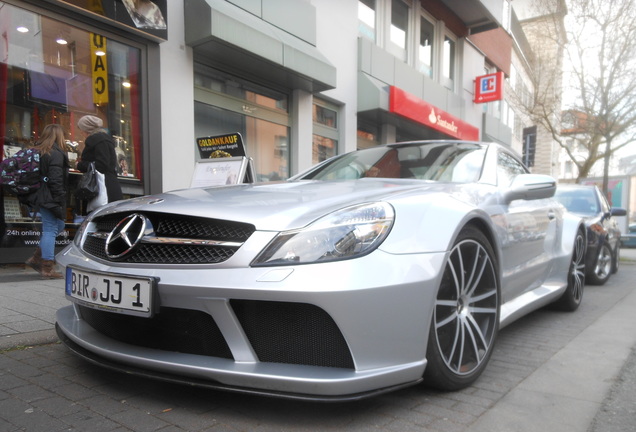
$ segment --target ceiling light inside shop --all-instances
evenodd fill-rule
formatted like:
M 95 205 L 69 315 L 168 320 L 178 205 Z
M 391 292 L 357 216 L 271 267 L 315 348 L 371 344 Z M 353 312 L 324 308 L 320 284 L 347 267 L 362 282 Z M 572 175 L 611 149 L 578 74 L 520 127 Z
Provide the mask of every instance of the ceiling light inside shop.
M 28 33 L 29 31 L 29 29 L 27 27 L 23 26 L 19 26 L 15 29 L 19 32 L 22 33 Z
M 106 55 L 105 51 L 101 50 L 97 50 L 96 52 L 95 50 L 95 55 L 98 56 L 102 56 Z
M 57 43 L 61 45 L 67 45 L 68 43 L 68 42 L 63 36 L 59 36 L 56 40 Z
M 131 87 L 131 83 L 127 80 L 126 80 L 122 82 L 122 86 L 126 88 L 130 88 Z

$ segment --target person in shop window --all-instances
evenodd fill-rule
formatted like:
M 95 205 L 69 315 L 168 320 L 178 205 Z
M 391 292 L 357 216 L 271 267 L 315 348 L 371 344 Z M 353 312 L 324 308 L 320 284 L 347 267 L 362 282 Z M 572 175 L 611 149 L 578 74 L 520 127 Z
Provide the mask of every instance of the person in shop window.
M 78 158 L 77 169 L 81 172 L 86 172 L 91 162 L 94 162 L 96 170 L 104 174 L 105 185 L 107 190 L 108 202 L 111 202 L 123 199 L 122 190 L 117 178 L 118 164 L 118 159 L 115 150 L 115 143 L 113 139 L 103 128 L 103 121 L 99 117 L 91 115 L 86 115 L 79 119 L 77 126 L 84 135 L 84 142 L 79 144 L 80 157 Z
M 65 142 L 65 136 L 63 128 L 58 124 L 50 124 L 44 128 L 40 138 L 36 143 L 35 147 L 40 151 L 40 169 L 43 180 L 39 189 L 27 198 L 29 206 L 40 213 L 42 226 L 39 245 L 32 257 L 27 260 L 26 264 L 39 272 L 42 278 L 49 279 L 62 278 L 62 274 L 56 270 L 55 255 L 55 240 L 58 234 L 64 230 L 65 226 L 69 163 L 67 155 L 64 150 Z

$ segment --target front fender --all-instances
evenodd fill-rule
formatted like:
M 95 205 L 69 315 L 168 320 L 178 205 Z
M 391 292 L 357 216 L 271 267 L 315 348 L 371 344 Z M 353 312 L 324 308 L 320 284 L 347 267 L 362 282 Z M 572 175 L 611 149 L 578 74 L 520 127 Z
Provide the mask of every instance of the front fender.
M 568 212 L 564 212 L 563 217 L 563 231 L 561 241 L 561 254 L 559 255 L 570 257 L 573 251 L 574 241 L 577 233 L 580 229 L 584 236 L 584 243 L 587 249 L 588 239 L 588 234 L 585 225 L 584 219 L 576 216 Z
M 477 219 L 481 220 L 481 225 L 489 227 L 488 237 L 492 238 L 491 220 L 486 212 L 472 204 L 455 199 L 446 195 L 439 195 L 422 197 L 416 200 L 411 199 L 400 202 L 392 202 L 396 211 L 396 221 L 391 233 L 380 249 L 388 253 L 395 254 L 429 253 L 444 252 L 450 250 L 455 239 L 463 227 L 471 221 Z

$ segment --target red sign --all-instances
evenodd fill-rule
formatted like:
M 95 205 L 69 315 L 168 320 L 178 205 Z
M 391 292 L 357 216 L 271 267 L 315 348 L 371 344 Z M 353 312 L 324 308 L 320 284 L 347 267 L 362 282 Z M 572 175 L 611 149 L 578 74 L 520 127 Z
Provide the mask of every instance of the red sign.
M 414 96 L 394 86 L 390 86 L 390 92 L 389 111 L 400 115 L 458 139 L 472 141 L 479 141 L 479 129 Z
M 504 76 L 504 72 L 499 72 L 490 74 L 478 77 L 475 80 L 475 94 L 474 103 L 484 103 L 503 99 Z

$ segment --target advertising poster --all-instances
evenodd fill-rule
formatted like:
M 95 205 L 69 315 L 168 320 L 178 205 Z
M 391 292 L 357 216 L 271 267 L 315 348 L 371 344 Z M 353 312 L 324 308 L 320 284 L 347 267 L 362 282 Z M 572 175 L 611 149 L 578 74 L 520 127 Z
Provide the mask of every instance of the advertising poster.
M 191 183 L 191 187 L 219 186 L 237 184 L 242 182 L 245 174 L 246 158 L 220 158 L 201 161 L 196 164 Z
M 203 159 L 230 157 L 242 157 L 246 156 L 245 148 L 242 137 L 239 133 L 232 133 L 223 135 L 204 137 L 197 138 L 196 141 L 199 152 L 200 158 Z

